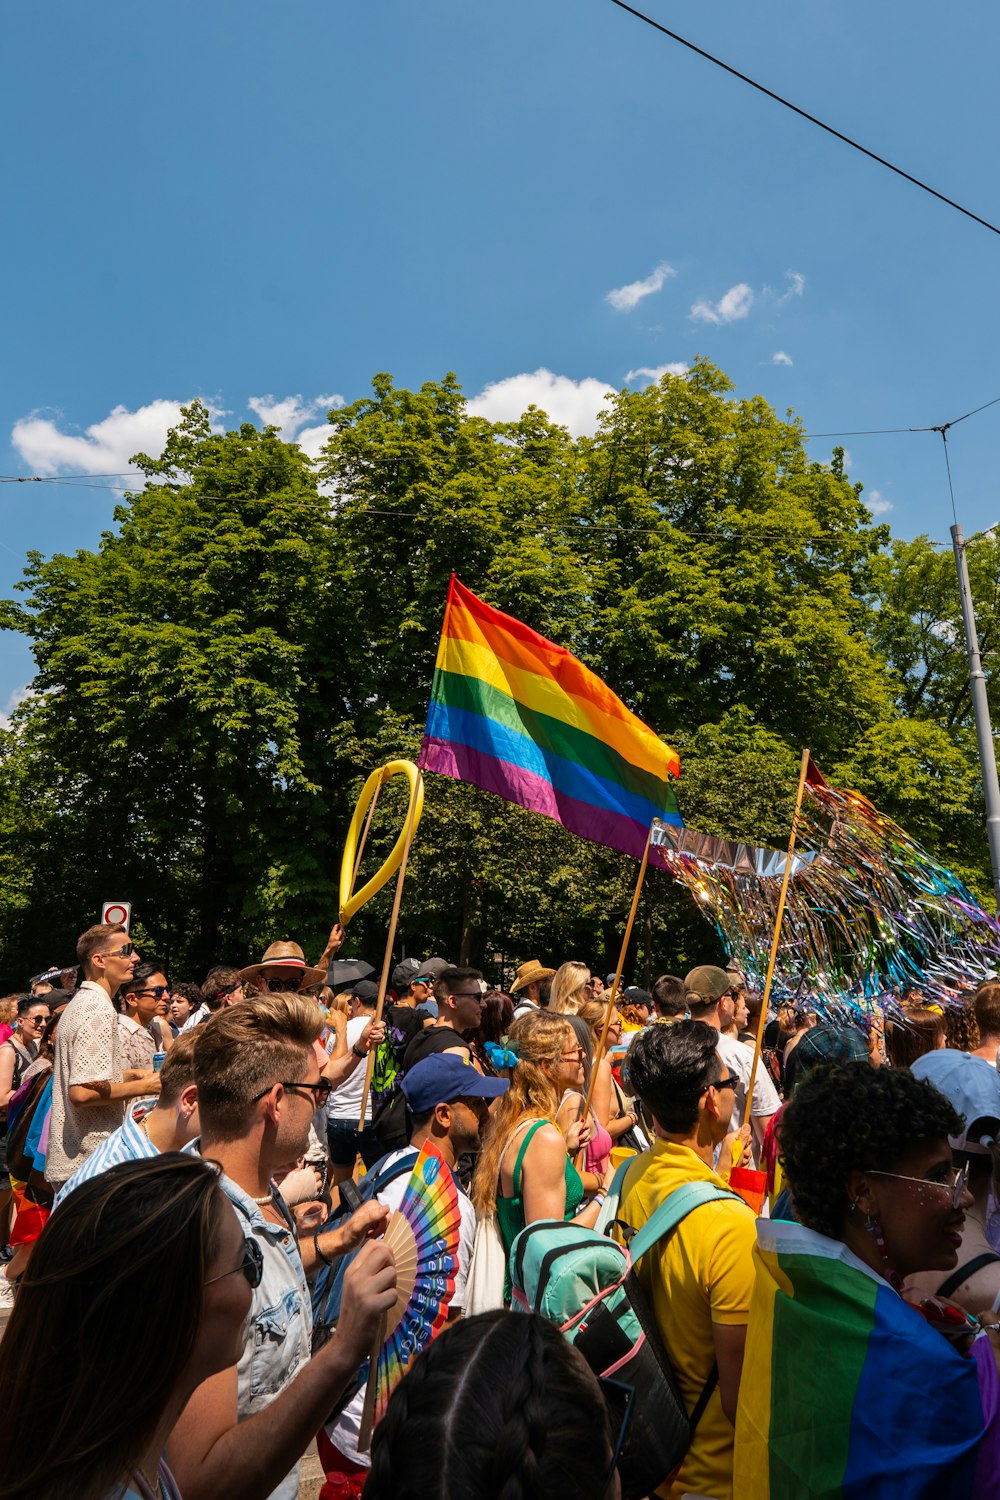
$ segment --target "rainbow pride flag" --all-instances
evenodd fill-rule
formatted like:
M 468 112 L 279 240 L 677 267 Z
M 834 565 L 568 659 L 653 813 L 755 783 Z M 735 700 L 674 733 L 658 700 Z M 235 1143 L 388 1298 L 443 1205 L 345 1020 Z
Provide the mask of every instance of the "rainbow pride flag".
M 977 1471 L 984 1421 L 976 1359 L 962 1356 L 882 1279 L 842 1244 L 791 1222 L 759 1219 L 755 1261 L 756 1281 L 751 1300 L 736 1432 L 733 1493 L 742 1500 L 809 1500 L 809 1496 L 844 1500 L 961 1500 L 991 1492 L 995 1477 Z
M 520 622 L 484 603 L 452 575 L 420 758 L 420 766 L 481 787 L 527 809 L 546 814 L 576 835 L 640 858 L 653 819 L 683 825 L 668 777 L 679 773 L 679 757 L 621 703 L 614 693 L 566 650 L 550 642 Z

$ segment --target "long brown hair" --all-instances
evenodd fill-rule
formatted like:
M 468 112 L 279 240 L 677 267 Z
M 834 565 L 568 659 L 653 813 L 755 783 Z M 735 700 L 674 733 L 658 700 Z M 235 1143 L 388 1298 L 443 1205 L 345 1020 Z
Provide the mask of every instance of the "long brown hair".
M 491 1115 L 473 1179 L 472 1197 L 478 1214 L 490 1216 L 494 1215 L 501 1160 L 514 1127 L 525 1119 L 554 1119 L 559 1099 L 557 1088 L 543 1064 L 558 1066 L 563 1050 L 576 1044 L 575 1033 L 564 1017 L 540 1011 L 528 1013 L 514 1021 L 508 1037 L 518 1055 L 517 1066 L 512 1070 L 510 1088 L 499 1100 Z
M 217 1169 L 195 1156 L 171 1151 L 145 1161 L 123 1163 L 79 1186 L 51 1216 L 37 1242 L 0 1346 L 0 1500 L 107 1500 L 141 1462 L 191 1357 L 201 1315 L 203 1282 L 216 1253 L 223 1198 Z

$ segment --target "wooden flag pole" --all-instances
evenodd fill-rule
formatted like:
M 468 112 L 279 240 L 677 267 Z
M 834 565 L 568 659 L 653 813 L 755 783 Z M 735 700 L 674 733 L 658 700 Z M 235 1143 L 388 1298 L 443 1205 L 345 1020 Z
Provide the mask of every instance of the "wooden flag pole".
M 599 1065 L 605 1053 L 610 1022 L 616 1005 L 623 970 L 648 863 L 652 831 L 652 824 L 648 832 L 630 908 L 615 974 L 602 1029 L 591 1067 L 591 1075 L 580 1118 L 586 1120 L 589 1114 Z M 577 1156 L 578 1164 L 586 1152 L 583 1146 Z
M 381 1023 L 391 964 L 393 948 L 405 875 L 416 822 L 415 814 L 419 798 L 416 794 L 411 797 L 406 824 L 404 847 L 398 873 L 377 999 L 374 1022 Z M 366 1112 L 376 1054 L 370 1049 L 367 1058 L 365 1079 L 360 1108 L 359 1131 L 364 1131 Z M 418 769 L 416 785 L 418 789 L 422 782 L 422 774 Z
M 747 1121 L 751 1119 L 753 1092 L 767 1018 L 768 1007 L 782 924 L 803 797 L 807 778 L 810 756 L 809 749 L 803 749 L 796 799 L 791 826 L 786 862 L 781 885 L 769 959 L 757 1030 L 752 1068 L 747 1091 Z

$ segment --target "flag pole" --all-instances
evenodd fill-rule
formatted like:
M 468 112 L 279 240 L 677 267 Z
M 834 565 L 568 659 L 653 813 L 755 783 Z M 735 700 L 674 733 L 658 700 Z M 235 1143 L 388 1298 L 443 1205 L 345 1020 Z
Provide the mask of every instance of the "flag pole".
M 622 943 L 602 1029 L 591 1067 L 591 1075 L 580 1118 L 585 1121 L 589 1114 L 599 1066 L 605 1054 L 608 1034 L 620 987 L 621 978 L 647 868 L 653 824 L 648 831 Z M 585 1148 L 581 1148 L 577 1161 L 584 1155 Z
M 803 748 L 796 798 L 791 827 L 786 860 L 779 896 L 770 953 L 757 1029 L 752 1067 L 747 1092 L 746 1121 L 751 1119 L 753 1091 L 761 1050 L 782 924 L 803 797 L 808 774 L 810 751 Z
M 418 792 L 422 782 L 422 773 L 418 768 L 414 790 L 410 800 L 405 831 L 405 841 L 397 878 L 382 969 L 380 977 L 376 1008 L 373 1020 L 378 1024 L 382 1019 L 404 880 L 415 827 L 415 812 L 419 799 Z M 374 1066 L 375 1052 L 369 1049 L 359 1119 L 359 1131 L 364 1131 L 367 1106 Z

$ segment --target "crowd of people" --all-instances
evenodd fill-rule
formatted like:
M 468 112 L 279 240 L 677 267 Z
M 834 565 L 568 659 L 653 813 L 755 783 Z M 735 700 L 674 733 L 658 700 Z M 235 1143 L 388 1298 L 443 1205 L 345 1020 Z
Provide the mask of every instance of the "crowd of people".
M 213 966 L 202 984 L 172 983 L 162 963 L 142 958 L 125 928 L 100 925 L 81 933 L 74 967 L 49 969 L 0 1005 L 0 1303 L 10 1315 L 0 1345 L 0 1500 L 295 1500 L 302 1454 L 315 1438 L 325 1475 L 322 1498 L 637 1497 L 627 1460 L 648 1437 L 648 1390 L 627 1387 L 524 1297 L 519 1248 L 539 1225 L 584 1255 L 608 1233 L 628 1247 L 677 1195 L 694 1192 L 692 1208 L 635 1260 L 632 1277 L 687 1426 L 681 1458 L 647 1492 L 674 1497 L 899 1496 L 912 1500 L 1000 1495 L 1000 980 L 938 1009 L 916 994 L 870 1012 L 784 996 L 770 1016 L 739 970 L 706 964 L 640 989 L 571 960 L 554 967 L 529 958 L 496 990 L 479 970 L 437 957 L 401 960 L 392 971 L 381 1015 L 371 966 L 339 958 L 345 934 L 336 926 L 316 966 L 293 941 L 276 941 L 248 967 Z M 438 1156 L 457 1181 L 461 1224 L 446 1328 L 412 1361 L 368 1444 L 364 1430 L 369 1356 L 383 1316 L 396 1305 L 396 1263 L 382 1236 L 423 1149 Z

